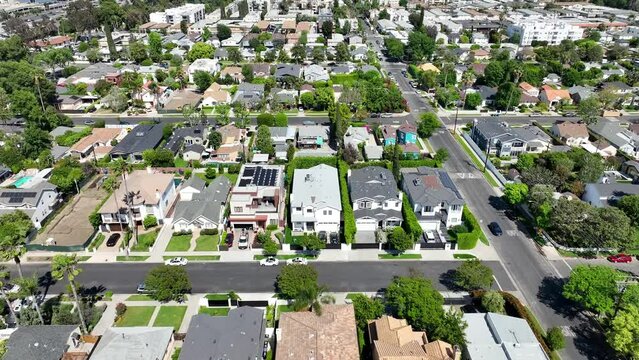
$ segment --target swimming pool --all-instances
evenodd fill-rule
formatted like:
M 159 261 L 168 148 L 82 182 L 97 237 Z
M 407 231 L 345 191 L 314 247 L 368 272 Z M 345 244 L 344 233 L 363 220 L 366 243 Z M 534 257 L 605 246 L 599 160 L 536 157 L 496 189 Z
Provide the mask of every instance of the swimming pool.
M 16 187 L 17 188 L 19 188 L 26 184 L 26 183 L 34 177 L 30 176 L 22 176 L 13 183 L 12 185 Z

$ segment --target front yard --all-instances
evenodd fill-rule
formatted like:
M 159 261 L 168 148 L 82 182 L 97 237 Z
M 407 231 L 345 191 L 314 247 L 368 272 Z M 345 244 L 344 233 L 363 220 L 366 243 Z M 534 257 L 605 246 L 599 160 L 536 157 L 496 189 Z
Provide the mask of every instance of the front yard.
M 173 327 L 175 331 L 178 331 L 183 320 L 185 314 L 187 310 L 187 306 L 161 306 L 153 325 L 155 327 L 162 327 L 169 326 Z
M 194 251 L 217 251 L 217 245 L 216 240 L 218 239 L 219 235 L 200 235 L 196 240 L 196 245 L 194 249 Z
M 155 308 L 154 306 L 128 306 L 125 313 L 121 317 L 117 322 L 115 322 L 114 326 L 119 327 L 126 327 L 147 326 L 154 312 Z
M 172 236 L 166 249 L 167 252 L 186 251 L 190 249 L 191 244 L 192 234 L 185 234 L 183 235 L 174 235 Z
M 207 314 L 211 316 L 227 316 L 230 309 L 231 308 L 225 307 L 211 307 L 201 306 L 198 313 L 201 314 Z
M 159 228 L 146 233 L 142 233 L 138 234 L 138 240 L 136 244 L 131 248 L 131 251 L 141 252 L 145 252 L 149 251 L 150 247 L 155 243 L 157 236 L 159 232 Z

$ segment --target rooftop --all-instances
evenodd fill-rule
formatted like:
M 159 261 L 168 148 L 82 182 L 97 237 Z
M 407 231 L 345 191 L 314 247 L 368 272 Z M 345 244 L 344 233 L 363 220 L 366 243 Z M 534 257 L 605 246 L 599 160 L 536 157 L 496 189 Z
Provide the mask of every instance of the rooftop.
M 330 207 L 341 211 L 341 205 L 339 183 L 337 169 L 324 164 L 321 164 L 308 169 L 294 169 L 292 192 L 290 196 L 290 203 L 291 207 L 299 207 L 312 206 L 315 208 Z
M 151 360 L 164 359 L 168 346 L 172 340 L 173 331 L 173 327 L 126 327 L 118 328 L 112 327 L 107 329 L 101 338 L 92 355 L 91 360 L 135 359 L 138 360 Z

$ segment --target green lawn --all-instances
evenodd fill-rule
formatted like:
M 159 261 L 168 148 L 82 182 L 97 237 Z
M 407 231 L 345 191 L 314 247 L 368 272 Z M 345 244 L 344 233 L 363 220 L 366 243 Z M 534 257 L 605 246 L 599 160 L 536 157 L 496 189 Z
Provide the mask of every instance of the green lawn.
M 363 293 L 349 293 L 346 295 L 346 299 L 352 299 L 356 296 L 354 295 L 360 295 Z
M 149 295 L 143 294 L 135 294 L 130 296 L 124 301 L 153 301 L 153 300 Z
M 221 174 L 226 177 L 227 177 L 232 185 L 235 185 L 239 176 L 239 174 L 230 174 L 227 172 L 223 173 L 225 174 Z M 228 170 L 227 168 L 226 170 Z
M 196 245 L 194 251 L 217 251 L 217 245 L 216 241 L 219 237 L 219 235 L 200 235 L 196 240 Z
M 153 306 L 128 306 L 126 311 L 122 317 L 113 325 L 119 327 L 126 327 L 147 326 L 153 314 L 155 307 Z
M 276 315 L 277 313 L 276 317 L 278 320 L 281 314 L 281 313 L 288 312 L 293 312 L 293 306 L 291 305 L 279 305 L 277 308 Z
M 280 260 L 285 260 L 292 259 L 298 257 L 302 257 L 311 260 L 315 260 L 316 256 L 311 255 L 297 254 L 293 254 L 289 255 L 278 255 L 274 257 Z M 254 260 L 261 260 L 267 257 L 268 256 L 262 255 L 254 255 Z
M 174 328 L 175 331 L 178 331 L 182 322 L 188 306 L 161 306 L 157 316 L 153 324 L 154 327 L 166 327 L 170 326 Z
M 201 314 L 207 314 L 211 316 L 227 316 L 230 309 L 231 308 L 223 307 L 219 307 L 211 308 L 204 306 L 200 306 L 198 313 Z
M 188 256 L 189 255 L 183 257 L 190 261 L 216 261 L 220 260 L 220 256 L 218 255 L 198 255 Z M 174 258 L 173 256 L 163 256 L 163 259 L 166 260 Z
M 169 243 L 166 248 L 166 252 L 181 251 L 188 251 L 190 247 L 192 237 L 191 233 L 186 235 L 172 236 Z
M 189 167 L 189 165 L 187 161 L 178 156 L 178 157 L 175 158 L 174 163 L 175 167 L 185 168 Z
M 401 254 L 397 255 L 393 254 L 380 254 L 379 253 L 378 258 L 384 260 L 395 260 L 400 259 L 404 260 L 411 259 L 422 259 L 422 255 L 420 254 Z
M 101 233 L 100 233 L 96 235 L 96 236 L 89 246 L 88 249 L 90 252 L 91 250 L 99 248 L 105 239 L 105 235 Z
M 465 260 L 477 259 L 477 257 L 471 254 L 453 254 L 454 259 Z
M 172 360 L 178 360 L 181 352 L 181 347 L 176 347 L 172 355 Z
M 145 261 L 151 256 L 129 256 L 127 259 L 127 256 L 123 255 L 121 256 L 116 256 L 116 261 Z
M 142 252 L 149 251 L 149 249 L 154 243 L 156 239 L 159 232 L 159 228 L 155 230 L 143 234 L 139 234 L 137 244 L 132 247 L 131 251 L 138 251 Z
M 208 300 L 227 300 L 229 297 L 227 293 L 220 293 L 218 294 L 208 294 L 204 297 Z
M 454 136 L 457 141 L 470 158 L 477 168 L 481 171 L 484 167 L 484 165 L 472 150 L 466 143 L 459 135 L 455 134 Z M 491 186 L 495 187 L 499 186 L 494 178 L 486 171 L 482 173 L 486 179 Z

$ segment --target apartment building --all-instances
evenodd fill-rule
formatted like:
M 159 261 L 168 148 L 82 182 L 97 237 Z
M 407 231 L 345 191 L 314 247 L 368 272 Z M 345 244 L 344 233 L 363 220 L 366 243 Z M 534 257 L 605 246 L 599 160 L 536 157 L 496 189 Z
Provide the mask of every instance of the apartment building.
M 205 4 L 186 4 L 179 7 L 167 9 L 161 12 L 154 12 L 150 14 L 150 22 L 162 23 L 177 24 L 181 23 L 182 21 L 186 21 L 187 23 L 192 24 L 204 19 L 205 17 Z
M 508 35 L 519 34 L 520 38 L 520 45 L 525 46 L 531 45 L 533 41 L 542 42 L 548 42 L 549 45 L 558 45 L 564 40 L 568 39 L 574 41 L 583 38 L 584 29 L 580 27 L 558 19 L 548 20 L 534 19 L 536 20 L 524 20 L 515 22 L 507 28 Z

